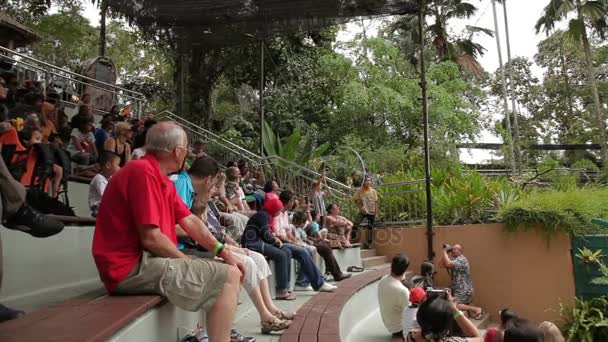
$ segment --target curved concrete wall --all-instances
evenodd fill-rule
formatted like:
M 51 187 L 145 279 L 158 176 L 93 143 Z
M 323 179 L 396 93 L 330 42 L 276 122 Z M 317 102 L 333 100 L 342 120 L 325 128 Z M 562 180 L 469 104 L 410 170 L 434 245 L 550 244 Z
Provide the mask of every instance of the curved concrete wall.
M 434 248 L 435 253 L 440 253 L 443 243 L 461 244 L 470 263 L 475 290 L 474 302 L 490 314 L 495 322 L 499 310 L 506 307 L 512 308 L 522 316 L 535 321 L 551 320 L 555 322 L 559 320 L 559 301 L 572 304 L 575 294 L 570 238 L 565 235 L 555 236 L 549 241 L 539 232 L 504 233 L 502 224 L 484 225 L 442 226 L 435 227 Z M 427 258 L 426 228 L 416 228 L 393 228 L 379 229 L 375 231 L 376 248 L 379 254 L 391 256 L 401 252 L 409 256 L 412 271 L 419 272 L 419 265 Z M 439 286 L 449 287 L 449 278 L 445 270 L 437 269 L 436 282 Z M 436 265 L 439 258 L 435 257 Z
M 377 297 L 378 285 L 378 281 L 376 281 L 355 294 L 348 300 L 343 308 L 339 318 L 339 325 L 341 341 L 348 341 L 352 340 L 352 336 L 349 335 L 354 332 L 356 326 L 363 322 L 367 321 L 368 317 L 375 314 L 378 308 L 378 301 Z
M 4 275 L 0 298 L 1 303 L 26 310 L 37 309 L 73 297 L 82 293 L 102 286 L 91 254 L 91 246 L 94 227 L 67 227 L 59 234 L 50 238 L 39 239 L 18 231 L 13 231 L 1 227 L 0 231 L 2 242 Z

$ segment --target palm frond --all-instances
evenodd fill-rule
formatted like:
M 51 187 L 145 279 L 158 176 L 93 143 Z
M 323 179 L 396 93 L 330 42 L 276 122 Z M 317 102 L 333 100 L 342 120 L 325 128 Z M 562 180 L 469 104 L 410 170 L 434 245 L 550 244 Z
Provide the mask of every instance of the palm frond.
M 583 15 L 591 20 L 601 19 L 606 17 L 608 14 L 608 9 L 606 5 L 600 1 L 587 1 L 581 6 L 580 10 Z
M 582 39 L 585 30 L 584 23 L 582 20 L 576 19 L 571 19 L 568 25 L 568 29 L 565 33 L 565 37 L 570 40 L 574 42 L 580 42 Z
M 469 30 L 470 35 L 472 35 L 476 33 L 482 33 L 487 35 L 491 37 L 494 37 L 494 31 L 490 29 L 485 28 L 476 26 L 467 25 L 466 28 L 468 32 Z
M 465 2 L 454 4 L 445 14 L 446 19 L 459 18 L 463 19 L 467 19 L 474 15 L 477 11 L 477 7 L 472 4 Z

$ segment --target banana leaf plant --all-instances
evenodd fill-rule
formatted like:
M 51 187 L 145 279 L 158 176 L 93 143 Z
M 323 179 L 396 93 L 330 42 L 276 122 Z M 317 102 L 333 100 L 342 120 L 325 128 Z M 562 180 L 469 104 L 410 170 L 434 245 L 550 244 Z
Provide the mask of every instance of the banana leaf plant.
M 309 140 L 305 145 L 307 146 L 302 146 L 302 134 L 300 128 L 296 128 L 291 135 L 285 138 L 281 138 L 279 134 L 274 132 L 269 123 L 265 121 L 263 132 L 263 143 L 265 152 L 267 157 L 277 156 L 283 159 L 283 160 L 275 159 L 271 158 L 270 160 L 274 166 L 272 172 L 277 176 L 282 187 L 299 188 L 308 183 L 303 176 L 310 178 L 317 178 L 311 173 L 303 172 L 284 160 L 289 161 L 306 167 L 311 160 L 319 157 L 325 153 L 329 148 L 329 144 L 326 143 L 315 148 Z

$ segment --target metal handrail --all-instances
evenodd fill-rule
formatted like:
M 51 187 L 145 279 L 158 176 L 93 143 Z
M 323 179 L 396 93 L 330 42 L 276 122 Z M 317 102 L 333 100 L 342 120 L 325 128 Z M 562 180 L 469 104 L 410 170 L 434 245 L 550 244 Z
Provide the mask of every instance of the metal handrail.
M 118 89 L 138 95 L 145 98 L 144 94 L 131 90 L 114 85 L 85 76 L 68 70 L 42 61 L 35 58 L 15 51 L 4 47 L 0 46 L 0 51 L 2 51 L 16 55 L 22 58 L 28 59 L 35 62 L 46 66 L 52 68 L 59 70 L 73 76 L 79 77 L 84 79 L 104 85 Z
M 313 170 L 309 169 L 294 162 L 275 155 L 266 157 L 262 157 L 226 139 L 175 114 L 168 110 L 164 110 L 157 115 L 157 117 L 167 117 L 175 121 L 180 124 L 189 126 L 188 130 L 202 137 L 213 137 L 212 141 L 231 152 L 235 154 L 240 155 L 259 166 L 269 165 L 278 167 L 283 170 L 292 172 L 297 171 L 297 175 L 302 177 L 310 181 L 315 181 L 321 174 Z M 342 195 L 346 195 L 344 191 L 350 189 L 347 185 L 326 177 L 326 180 L 333 185 L 336 185 L 342 189 L 335 188 L 327 186 L 332 190 L 338 192 Z M 294 168 L 290 168 L 271 161 L 275 159 Z M 304 174 L 305 173 L 311 174 L 312 176 Z
M 10 59 L 11 60 L 22 65 L 26 66 L 27 68 L 39 70 L 41 72 L 52 75 L 62 78 L 67 79 L 71 81 L 98 89 L 104 91 L 116 94 L 116 95 L 129 98 L 140 101 L 143 101 L 144 99 L 130 95 L 118 92 L 118 91 L 111 89 L 104 88 L 99 86 L 81 81 L 77 79 L 69 78 L 64 75 L 59 74 L 52 71 L 45 70 L 45 69 L 13 58 L 9 56 L 4 55 L 0 55 L 0 58 Z M 114 86 L 114 88 L 120 89 L 122 88 Z
M 168 114 L 168 116 L 177 121 L 185 122 L 189 125 L 192 126 L 198 130 L 204 132 L 205 134 L 223 142 L 224 143 L 231 146 L 236 149 L 242 152 L 236 154 L 246 154 L 250 156 L 259 160 L 263 160 L 263 158 L 256 154 L 218 135 L 206 129 L 183 118 L 175 114 L 168 110 L 164 110 L 158 115 Z M 262 162 L 257 162 L 260 164 Z
M 292 161 L 287 160 L 277 155 L 272 155 L 265 158 L 266 159 L 275 159 L 279 160 L 279 161 L 290 165 L 303 171 L 310 173 L 318 178 L 322 176 L 322 174 L 320 173 L 300 165 Z M 326 181 L 343 188 L 344 189 L 352 189 L 347 185 L 342 183 L 331 178 L 325 177 Z

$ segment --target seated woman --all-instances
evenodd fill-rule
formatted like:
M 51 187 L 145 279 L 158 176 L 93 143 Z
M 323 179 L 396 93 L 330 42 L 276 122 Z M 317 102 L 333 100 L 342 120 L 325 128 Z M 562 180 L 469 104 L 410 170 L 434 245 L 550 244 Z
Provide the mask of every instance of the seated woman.
M 268 264 L 261 254 L 245 249 L 239 248 L 237 243 L 225 232 L 218 219 L 217 213 L 207 207 L 203 207 L 201 212 L 197 212 L 201 217 L 215 237 L 237 256 L 243 259 L 247 269 L 246 278 L 243 285 L 255 306 L 261 318 L 262 333 L 267 334 L 274 331 L 280 331 L 289 327 L 296 314 L 283 311 L 274 304 L 271 298 L 267 279 L 271 274 Z M 216 161 L 209 157 L 203 157 L 195 160 L 188 172 L 183 171 L 171 177 L 176 187 L 178 194 L 189 208 L 193 207 L 196 196 L 199 202 L 207 203 L 210 199 L 216 185 L 215 175 L 219 172 L 219 166 Z M 205 254 L 200 254 L 195 251 L 193 255 L 207 257 Z M 178 226 L 178 236 L 184 234 Z M 184 252 L 188 255 L 188 249 Z
M 120 157 L 120 167 L 124 167 L 127 162 L 131 160 L 131 147 L 128 141 L 131 137 L 133 133 L 131 127 L 128 123 L 124 122 L 120 122 L 114 125 L 114 137 L 107 138 L 104 144 L 104 150 L 106 151 L 113 152 Z
M 307 223 L 306 216 L 303 212 L 299 211 L 293 214 L 293 223 L 296 227 L 296 237 L 298 245 L 306 246 L 310 246 L 314 247 L 316 251 L 323 259 L 327 270 L 333 277 L 334 281 L 338 282 L 351 277 L 351 274 L 342 272 L 338 263 L 333 254 L 332 249 L 326 241 L 319 239 L 314 240 L 308 239 L 305 229 Z
M 297 260 L 299 264 L 299 270 L 298 277 L 296 281 L 296 290 L 307 291 L 312 290 L 326 292 L 333 292 L 337 287 L 325 282 L 320 271 L 313 261 L 312 256 L 305 248 L 298 246 L 292 231 L 292 226 L 289 221 L 288 211 L 292 209 L 296 204 L 296 200 L 293 192 L 289 190 L 284 190 L 279 196 L 279 200 L 274 200 L 266 201 L 265 208 L 267 203 L 276 203 L 282 208 L 274 216 L 274 220 L 271 221 L 271 228 L 273 233 L 282 243 L 282 248 L 290 250 L 293 258 Z
M 451 294 L 447 291 L 444 296 L 430 296 L 427 291 L 427 298 L 420 306 L 417 313 L 417 321 L 421 330 L 408 333 L 405 339 L 406 342 L 483 342 L 483 338 L 477 328 L 457 307 Z M 452 332 L 457 328 L 460 329 L 465 337 L 461 337 L 451 336 Z M 455 321 L 457 327 L 453 326 Z
M 274 199 L 278 199 L 278 196 L 280 192 L 280 188 L 278 183 L 274 180 L 273 180 L 266 182 L 264 187 L 263 190 L 265 194 L 265 200 Z
M 82 118 L 77 120 L 73 120 L 77 125 L 71 132 L 70 142 L 67 149 L 70 152 L 71 158 L 76 163 L 84 165 L 91 165 L 96 163 L 97 157 L 97 150 L 95 144 L 95 139 L 92 131 L 93 125 L 93 120 Z
M 235 207 L 227 198 L 225 190 L 225 185 L 226 177 L 225 173 L 220 173 L 218 176 L 216 190 L 213 196 L 213 200 L 220 211 L 220 218 L 223 219 L 224 224 L 228 229 L 230 236 L 236 241 L 240 241 L 241 236 L 249 219 L 249 217 L 237 211 Z
M 327 209 L 328 215 L 326 220 L 329 228 L 329 233 L 337 234 L 339 237 L 344 247 L 348 248 L 353 246 L 350 243 L 351 234 L 353 226 L 352 222 L 340 215 L 340 207 L 336 204 L 330 204 Z

